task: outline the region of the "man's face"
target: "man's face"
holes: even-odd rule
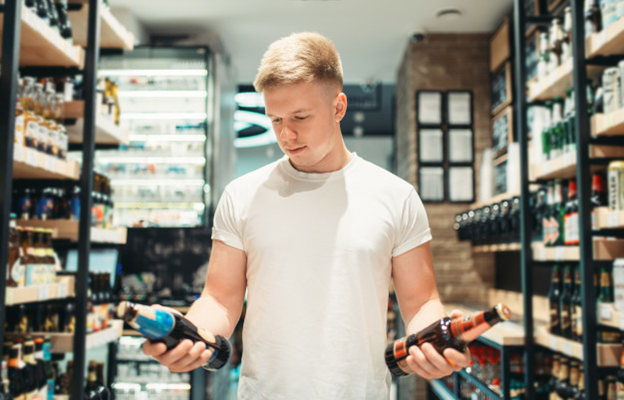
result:
[[[300,83],[264,91],[266,114],[271,119],[278,143],[281,149],[289,158],[293,166],[300,171],[322,173],[336,170],[335,166],[340,158],[344,149],[339,123],[346,110],[346,97],[337,89],[333,90],[329,84],[314,82],[310,83]]]

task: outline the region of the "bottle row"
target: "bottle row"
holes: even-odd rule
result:
[[[571,7],[566,7],[564,11],[564,18],[554,18],[547,32],[546,31],[540,32],[540,57],[538,61],[538,80],[543,80],[550,74],[560,65],[572,58],[572,18]]]
[[[76,221],[80,219],[81,199],[81,187],[75,182],[61,182],[44,187],[33,186],[27,181],[23,181],[14,186],[11,210],[19,220],[72,220]],[[114,204],[111,196],[112,190],[109,179],[103,175],[94,172],[94,187],[92,193],[91,226],[99,228],[111,228]]]
[[[578,265],[573,266],[567,265],[562,268],[555,264],[552,269],[551,285],[548,295],[550,318],[549,330],[551,334],[561,336],[581,343],[583,336],[583,329],[582,322],[583,314],[580,269]],[[606,269],[594,272],[594,285],[597,305],[604,303],[614,303],[614,288],[612,272]],[[617,329],[604,326],[598,326],[598,343],[621,343],[621,332]]]
[[[203,205],[200,209],[196,209],[183,210],[174,208],[170,209],[165,205],[160,209],[148,209],[142,208],[141,203],[137,203],[136,208],[119,209],[115,210],[115,221],[119,226],[136,227],[195,227],[203,224]]]
[[[56,282],[56,272],[60,268],[57,256],[51,245],[52,234],[52,230],[16,227],[15,219],[11,219],[9,230],[8,242],[9,254],[7,274],[7,287],[19,287],[50,284]]]
[[[4,328],[6,332],[23,335],[33,332],[59,333],[57,332],[74,333],[75,329],[75,303],[66,301],[51,301],[53,302],[21,304],[7,308]],[[109,327],[114,316],[113,303],[113,295],[110,283],[110,274],[104,273],[90,273],[87,303],[86,329],[88,333],[100,331]]]
[[[25,0],[25,5],[32,10],[50,27],[58,31],[59,34],[71,44],[73,43],[73,36],[71,22],[68,16],[68,0],[39,0]]]

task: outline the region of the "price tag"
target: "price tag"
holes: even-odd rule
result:
[[[603,320],[610,320],[612,317],[612,304],[610,303],[600,303],[599,308],[599,318]]]
[[[558,261],[563,261],[565,257],[565,248],[563,247],[556,247],[555,250],[555,260]]]
[[[569,356],[572,356],[572,343],[569,341],[564,341],[563,349],[563,353]]]
[[[610,211],[608,214],[607,221],[607,225],[609,228],[613,228],[618,226],[620,225],[619,220],[619,215],[618,211]]]
[[[53,157],[47,156],[45,158],[45,169],[48,171],[52,172],[56,172],[56,165],[55,160]]]
[[[44,301],[49,299],[50,298],[49,289],[49,285],[40,285],[38,289],[39,294],[38,299],[40,301]]]
[[[22,162],[23,160],[23,147],[19,145],[15,145],[14,148],[14,161]]]
[[[550,337],[549,342],[549,347],[554,351],[558,351],[557,342],[557,338],[555,337]]]
[[[36,151],[32,149],[26,149],[26,163],[32,166],[37,167],[38,167],[38,155]]]
[[[7,288],[6,291],[5,301],[5,305],[10,305],[14,304],[14,290],[11,288]]]
[[[67,297],[67,284],[64,282],[60,283],[58,283],[57,290],[57,298],[63,298]]]
[[[545,261],[547,257],[546,256],[546,248],[542,247],[539,250],[539,260],[541,261]]]

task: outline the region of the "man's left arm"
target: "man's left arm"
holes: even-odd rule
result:
[[[429,241],[393,258],[392,263],[392,275],[401,313],[406,325],[407,335],[416,333],[446,315],[437,290]],[[406,361],[411,370],[425,379],[437,379],[470,366],[470,354],[468,350],[463,353],[451,348],[445,349],[442,356],[430,343],[426,343],[421,346],[412,346]],[[461,313],[454,311],[450,317],[460,317]]]

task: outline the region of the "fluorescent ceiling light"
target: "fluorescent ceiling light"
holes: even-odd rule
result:
[[[118,91],[118,97],[125,98],[203,98],[207,97],[207,91],[155,91],[144,90],[136,91]]]
[[[236,103],[241,107],[248,108],[261,108],[265,107],[264,99],[263,94],[254,92],[242,92],[237,94],[236,94],[234,98]]]
[[[160,70],[138,69],[102,69],[98,71],[98,75],[103,76],[207,76],[208,71],[205,69],[170,69]]]
[[[121,119],[128,120],[143,120],[147,119],[152,120],[156,119],[161,120],[184,119],[191,119],[204,120],[208,117],[206,113],[122,113],[120,116]]]

